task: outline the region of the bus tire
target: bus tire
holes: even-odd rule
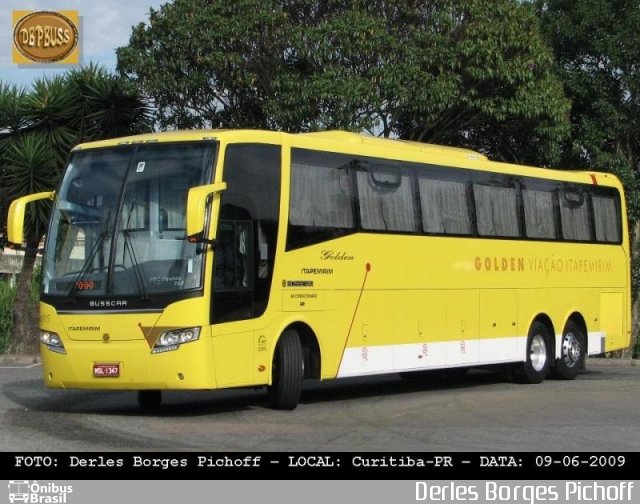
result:
[[[563,332],[560,348],[560,354],[554,364],[553,374],[555,378],[566,380],[572,380],[576,378],[580,371],[584,368],[586,355],[585,338],[583,332],[577,324],[570,320],[567,323]]]
[[[162,398],[162,392],[159,390],[142,390],[138,392],[138,396],[137,398],[139,406],[144,410],[149,411],[157,410],[161,404]]]
[[[513,370],[513,376],[518,383],[535,384],[541,383],[546,377],[550,369],[552,356],[551,341],[549,331],[546,325],[539,321],[535,321],[531,327],[527,338],[526,351],[527,353],[525,361],[516,365]]]
[[[269,388],[269,395],[271,406],[276,409],[289,410],[295,409],[299,401],[301,394],[304,371],[304,355],[302,345],[298,333],[292,329],[287,329],[280,338],[275,353],[272,366],[272,384]]]

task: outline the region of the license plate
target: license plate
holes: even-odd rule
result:
[[[119,363],[97,363],[93,365],[93,376],[97,378],[114,378],[120,376],[120,368]]]

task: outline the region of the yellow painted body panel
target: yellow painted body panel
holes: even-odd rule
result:
[[[525,247],[518,241],[439,238],[361,234],[287,253],[282,274],[284,278],[307,278],[299,271],[328,268],[321,253],[329,247],[353,257],[353,262],[332,264],[333,274],[314,277],[314,288],[307,290],[307,296],[333,298],[334,308],[327,313],[305,313],[314,328],[329,318],[332,322],[327,338],[320,336],[321,343],[329,339],[332,348],[328,353],[337,352],[349,332],[347,347],[355,347],[412,343],[457,342],[464,347],[457,355],[447,355],[447,364],[492,362],[492,356],[480,351],[470,356],[469,341],[526,336],[534,318],[543,313],[550,317],[556,334],[560,335],[567,320],[575,312],[583,315],[589,332],[605,332],[607,336],[607,351],[628,346],[630,325],[624,315],[628,276],[626,257],[621,247],[527,242]],[[605,324],[617,323],[615,332],[600,323],[600,295],[602,291],[618,293],[612,303],[618,311],[606,320]],[[323,353],[323,376],[334,377],[338,371],[335,360],[327,361]],[[356,313],[356,306],[367,263],[371,267]],[[593,257],[593,248],[598,248],[599,254]]]
[[[256,319],[210,325],[213,252],[208,247],[203,295],[168,306],[162,313],[103,314],[58,314],[49,306],[41,304],[41,328],[62,335],[66,356],[42,347],[45,381],[48,386],[115,389],[203,389],[270,384],[273,353],[281,333],[292,324],[306,325],[317,340],[321,363],[320,376],[324,379],[336,378],[351,358],[359,374],[418,369],[425,366],[444,367],[524,360],[523,341],[533,320],[542,314],[549,318],[558,338],[571,314],[581,314],[589,332],[606,338],[606,351],[627,347],[630,340],[630,284],[628,231],[623,219],[622,245],[606,245],[361,233],[285,252],[289,199],[291,147],[477,169],[567,181],[621,187],[615,176],[598,173],[558,171],[495,163],[472,151],[370,138],[339,132],[295,135],[258,131],[218,131],[163,133],[85,144],[76,149],[106,147],[128,142],[195,141],[214,138],[220,142],[215,184],[223,182],[222,166],[226,144],[252,142],[282,145],[283,170],[278,245],[269,305],[264,314]],[[199,340],[163,354],[153,354],[141,327],[203,327]],[[121,362],[121,378],[93,378],[92,364]],[[76,336],[69,326],[100,326]],[[112,335],[107,343],[102,339],[105,333]]]
[[[618,349],[620,343],[626,341],[624,333],[625,324],[624,323],[624,297],[623,293],[618,293],[608,292],[600,294],[600,312],[599,316],[601,331],[607,335],[606,342],[606,351]]]

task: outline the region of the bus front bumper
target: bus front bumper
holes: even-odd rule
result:
[[[107,345],[101,342],[65,342],[65,354],[54,351],[41,343],[44,383],[49,388],[128,390],[215,389],[216,383],[210,342],[205,339],[181,345],[177,349],[163,353],[153,354],[145,341],[124,341],[112,342]]]

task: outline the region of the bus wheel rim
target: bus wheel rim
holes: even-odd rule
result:
[[[543,336],[537,333],[532,339],[530,351],[530,358],[532,367],[537,371],[543,370],[545,366],[547,358],[547,351],[545,341]]]
[[[576,365],[580,360],[581,354],[581,348],[579,339],[572,333],[570,332],[565,334],[562,344],[562,357],[565,363],[568,367],[572,367]]]

